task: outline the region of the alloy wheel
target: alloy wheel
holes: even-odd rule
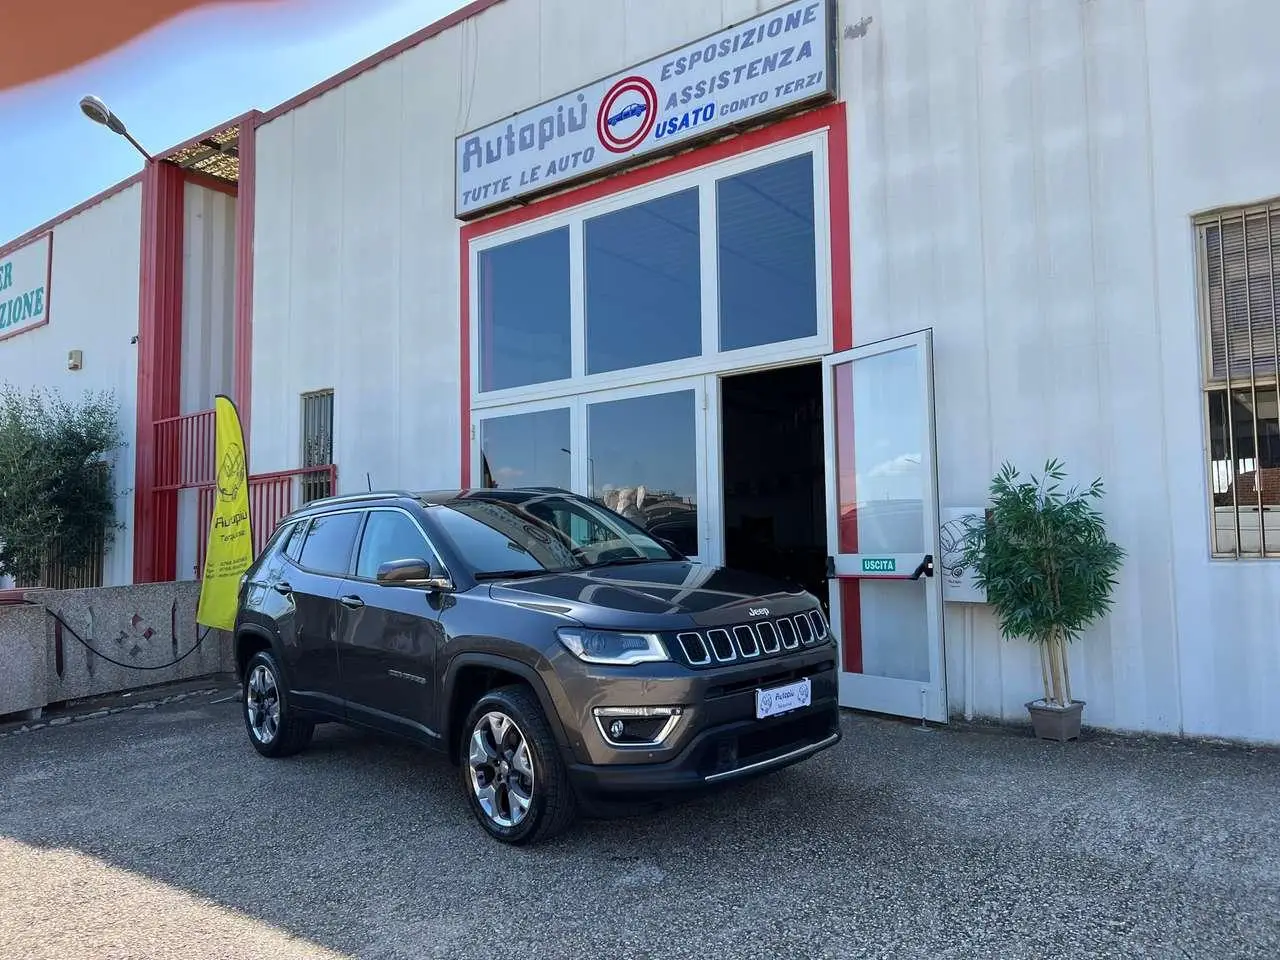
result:
[[[531,752],[525,736],[513,719],[500,711],[490,711],[481,716],[473,729],[469,749],[470,782],[476,799],[487,817],[499,827],[511,828],[520,824],[528,814],[532,802],[534,786],[534,772]]]
[[[245,705],[249,726],[255,738],[263,744],[269,744],[277,737],[280,725],[280,697],[277,682],[272,672],[265,665],[257,664],[251,672],[246,688]]]

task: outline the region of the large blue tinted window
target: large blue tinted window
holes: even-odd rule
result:
[[[571,373],[571,318],[569,264],[569,228],[565,227],[482,251],[478,258],[479,326],[479,378],[481,391],[497,390],[568,378]]]
[[[727,351],[817,335],[817,281],[813,167],[812,155],[806,154],[717,182],[720,350]]]
[[[484,487],[506,489],[530,486],[551,486],[567,489],[571,486],[570,446],[570,413],[567,407],[482,420],[480,427],[483,481]]]
[[[698,191],[691,189],[587,220],[584,226],[585,256],[586,370],[592,374],[701,355],[701,318]]]
[[[687,556],[700,553],[697,531],[697,474],[698,464],[696,396],[691,389],[618,400],[593,403],[588,408],[588,457],[589,481],[595,498],[610,509],[632,520],[655,536],[670,540]]]

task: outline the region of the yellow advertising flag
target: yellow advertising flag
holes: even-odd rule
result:
[[[215,438],[216,488],[196,619],[199,624],[228,631],[234,629],[240,579],[254,561],[254,550],[251,529],[247,466],[242,429],[237,409],[228,397],[219,394],[215,399]]]

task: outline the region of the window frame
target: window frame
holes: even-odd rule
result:
[[[350,571],[346,578],[352,581],[375,586],[420,589],[417,585],[410,583],[383,583],[374,579],[358,576],[360,554],[370,519],[374,513],[397,513],[406,517],[414,525],[425,542],[428,552],[422,559],[439,568],[448,579],[454,581],[440,552],[421,522],[409,511],[400,506],[383,505],[364,508],[356,538],[350,563]]]
[[[588,393],[572,393],[545,400],[474,410],[472,416],[473,443],[470,448],[473,476],[480,476],[483,432],[483,424],[486,420],[556,409],[568,409],[570,424],[570,451],[589,451],[588,408],[596,404],[674,393],[693,393],[695,437],[695,471],[698,551],[691,559],[707,562],[710,558],[711,517],[721,510],[720,498],[711,479],[711,470],[719,470],[718,436],[707,412],[713,408],[709,377],[699,375],[655,380],[648,380]],[[594,487],[588,457],[570,453],[570,492],[593,499]]]
[[[302,519],[308,525],[297,560],[286,557],[301,571],[317,576],[344,578],[350,578],[354,566],[357,548],[363,533],[365,508],[350,508],[345,509],[322,511]],[[313,533],[316,519],[332,517],[346,514],[358,514],[356,532],[347,559],[347,566],[345,572],[335,572],[320,570],[302,563],[302,558],[307,542]]]
[[[833,277],[828,142],[828,128],[806,133],[541,217],[475,237],[468,242],[469,289],[463,292],[469,303],[469,398],[473,418],[485,410],[539,401],[562,400],[568,395],[629,387],[671,379],[789,363],[824,355],[833,350]],[[702,346],[699,356],[595,374],[586,374],[585,261],[584,221],[697,186],[699,192]],[[813,179],[817,330],[814,336],[726,351],[719,350],[719,289],[717,181],[806,154],[811,157]],[[569,378],[501,390],[481,392],[481,372],[479,255],[482,251],[565,226],[570,230],[571,365]]]
[[[484,438],[483,425],[485,421],[563,409],[568,412],[569,424],[568,439],[571,451],[577,441],[577,395],[565,394],[556,397],[495,408],[478,409],[473,413],[471,426],[473,441],[469,454],[474,460],[473,476],[479,478],[482,474],[481,458],[484,452],[483,442]],[[572,454],[570,452],[569,486],[565,489],[573,491],[576,476]],[[478,479],[475,485],[481,485]]]
[[[1251,369],[1248,377],[1233,377],[1229,360],[1225,364],[1224,377],[1213,377],[1213,337],[1208,245],[1208,230],[1217,226],[1220,236],[1224,222],[1241,219],[1248,237],[1248,217],[1260,214],[1270,218],[1280,213],[1280,195],[1268,200],[1218,207],[1192,217],[1196,287],[1198,339],[1200,358],[1200,405],[1206,517],[1206,543],[1211,561],[1271,561],[1280,559],[1280,530],[1272,543],[1266,532],[1266,504],[1262,503],[1260,483],[1255,479],[1256,503],[1245,504],[1235,495],[1233,478],[1233,505],[1221,508],[1216,505],[1212,433],[1212,397],[1226,393],[1228,427],[1231,420],[1231,396],[1237,391],[1248,391],[1255,403],[1254,424],[1258,390],[1276,390],[1280,395],[1280,361],[1276,371],[1259,375]],[[1217,522],[1219,509],[1231,510],[1234,514],[1235,550],[1218,550]],[[1255,512],[1261,533],[1258,552],[1242,552],[1240,548],[1243,537],[1240,517]],[[1268,229],[1268,241],[1272,249],[1271,296],[1274,304],[1280,291],[1276,284],[1276,248],[1280,246],[1280,234],[1274,234]],[[1235,454],[1234,434],[1229,434],[1228,444]],[[1280,328],[1280,317],[1273,317],[1273,324]],[[1280,516],[1280,505],[1271,509]],[[1248,257],[1246,253],[1246,286]]]

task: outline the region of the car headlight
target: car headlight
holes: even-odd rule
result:
[[[626,665],[666,661],[670,659],[657,635],[648,633],[604,631],[581,628],[560,628],[557,632],[558,640],[579,659],[589,663],[616,665]]]

